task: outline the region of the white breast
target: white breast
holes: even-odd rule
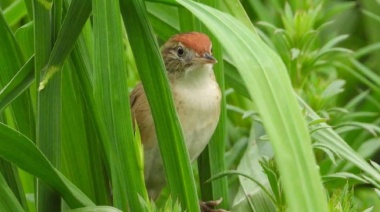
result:
[[[192,161],[196,159],[208,143],[217,125],[219,119],[221,94],[217,83],[216,83],[213,71],[210,66],[206,66],[206,69],[193,70],[186,76],[181,79],[177,79],[172,85],[173,93],[177,111],[181,123],[190,157]]]

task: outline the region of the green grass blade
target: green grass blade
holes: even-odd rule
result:
[[[178,17],[174,18],[174,17],[177,13],[177,8],[175,7],[168,7],[167,5],[161,4],[156,4],[147,2],[146,4],[149,15],[149,19],[155,32],[162,40],[166,40],[170,38],[174,34],[178,33],[179,26],[179,22]]]
[[[24,58],[29,58],[33,56],[34,54],[34,22],[30,22],[22,26],[15,32],[15,36],[17,41],[20,46],[22,53],[24,56]]]
[[[11,30],[5,21],[3,16],[1,10],[0,11],[0,73],[1,73],[0,80],[0,86],[3,87],[9,83],[23,65],[24,61],[20,48]],[[35,135],[34,128],[34,115],[31,108],[30,104],[30,98],[28,95],[28,91],[14,100],[10,108],[13,113],[13,120],[10,122],[16,122],[12,125],[21,132],[34,140]]]
[[[144,207],[140,203],[139,196],[146,200],[148,199],[143,178],[139,152],[134,143],[133,129],[131,118],[131,112],[129,107],[128,88],[126,83],[127,75],[125,64],[123,58],[123,52],[122,29],[119,5],[117,1],[111,1],[93,0],[93,6],[94,28],[94,95],[96,98],[96,103],[105,123],[111,143],[108,148],[110,159],[111,173],[113,188],[113,195],[114,205],[124,211],[128,211],[127,202],[128,200],[129,208],[138,211],[144,211]]]
[[[179,16],[180,28],[182,32],[196,31],[200,31],[200,24],[199,20],[195,20],[194,16],[187,10],[184,8],[180,7],[179,9],[178,7],[178,13],[180,14]]]
[[[24,190],[21,183],[19,173],[17,169],[17,167],[1,158],[0,161],[0,173],[4,178],[6,182],[8,187],[12,190],[13,194],[18,200],[19,202],[25,210],[27,210],[27,206],[26,199],[24,194]]]
[[[60,30],[48,61],[48,67],[43,79],[40,85],[42,89],[47,83],[50,78],[57,72],[61,69],[63,64],[74,46],[79,35],[83,27],[91,12],[91,0],[75,0],[71,2],[71,3]]]
[[[373,13],[364,9],[362,10],[363,14],[364,14],[369,17],[378,22],[379,24],[380,22],[380,16]]]
[[[20,70],[12,79],[0,92],[0,112],[15,99],[19,96],[27,89],[28,89],[34,80],[34,57],[31,57],[26,63]]]
[[[256,30],[253,25],[247,13],[242,5],[241,1],[237,0],[222,0],[222,8],[225,8],[226,12],[230,14],[240,21],[247,27],[251,29],[255,34],[257,34]],[[259,14],[263,11],[265,15],[265,10],[263,10],[258,12],[258,14]],[[261,6],[261,3],[260,2],[256,2],[255,5],[260,4]],[[256,7],[253,7],[258,10],[260,10]]]
[[[20,48],[11,30],[5,20],[1,10],[0,11],[0,74],[0,86],[2,89],[1,94],[3,90],[22,66],[24,61]],[[30,96],[28,96],[29,92],[25,92],[17,96],[13,96],[11,99],[1,100],[0,104],[3,105],[0,111],[1,121],[18,130],[27,136],[33,139],[35,138],[34,126],[34,115],[32,111]],[[12,165],[2,160],[2,172],[4,173],[4,177],[10,187],[21,204],[26,208],[26,201],[22,186],[20,182],[18,173]]]
[[[367,15],[365,12],[363,16],[362,15],[363,28],[363,32],[365,35],[366,45],[380,42],[380,26],[379,22],[380,6],[378,1],[368,0],[363,0],[361,3],[361,9],[367,11]],[[378,62],[380,57],[380,51],[374,51],[371,55],[370,60],[366,61],[366,65],[372,68],[375,72],[379,73],[380,69],[379,68]],[[373,14],[369,16],[368,12]]]
[[[68,70],[63,71],[64,95],[63,113],[68,114],[63,120],[63,151],[65,152],[63,156],[63,171],[78,187],[99,205],[111,205],[111,189],[109,185],[109,179],[106,173],[107,158],[105,155],[107,148],[101,145],[100,139],[104,141],[108,139],[105,130],[104,124],[97,111],[96,105],[94,100],[92,83],[89,76],[92,72],[92,62],[93,58],[90,55],[88,45],[92,45],[92,30],[87,23],[79,37],[70,57]],[[80,170],[84,169],[83,173],[77,171],[79,167]],[[80,154],[79,164],[76,160]]]
[[[251,99],[251,98],[247,89],[240,74],[234,66],[229,61],[225,60],[224,63],[225,71],[224,69],[225,75],[225,79],[227,86],[229,86],[233,88],[236,92],[245,97],[249,99]]]
[[[27,11],[26,9],[25,2],[22,0],[18,0],[16,1],[15,1],[8,7],[4,10],[4,15],[6,20],[10,26],[12,26],[19,22],[23,17],[27,15]]]
[[[94,205],[90,199],[86,196],[68,180],[56,169],[52,165],[31,140],[18,132],[1,123],[0,124],[0,156],[5,159],[11,162],[20,168],[34,175],[59,192],[72,209],[74,208]]]
[[[37,103],[37,127],[36,131],[37,136],[36,143],[38,147],[56,168],[59,164],[60,150],[61,104],[61,91],[60,82],[61,78],[59,74],[44,90],[38,92]],[[52,42],[53,29],[51,21],[52,9],[51,11],[52,2],[34,1],[34,17],[35,71],[37,82],[40,80],[40,74],[44,68],[48,60],[50,54]],[[37,182],[37,211],[56,211],[60,209],[60,197],[58,193],[40,181]]]
[[[374,43],[357,50],[354,55],[356,59],[359,59],[374,52],[378,52],[380,48],[380,42],[376,42],[378,43]]]
[[[292,90],[291,84],[284,65],[278,56],[253,34],[250,30],[230,16],[205,6],[189,1],[178,0],[176,1],[191,11],[212,31],[232,58],[244,80],[251,97],[256,103],[265,127],[273,145],[277,161],[282,178],[290,211],[295,211],[301,208],[306,211],[327,211],[327,204],[320,177],[316,168],[316,164],[311,147],[311,142],[306,125]],[[294,165],[289,167],[289,163]]]
[[[380,76],[376,73],[371,70],[358,61],[354,59],[350,59],[351,63],[353,64],[356,69],[359,75],[360,74],[361,74],[372,81],[373,81],[377,88],[378,89],[380,89]]]
[[[380,78],[373,73],[368,72],[368,68],[365,67],[361,64],[358,62],[357,62],[359,66],[355,65],[357,66],[357,69],[355,69],[349,66],[342,63],[337,63],[337,67],[341,68],[342,70],[346,71],[363,83],[373,90],[375,93],[380,94],[380,86],[376,85],[376,79]],[[369,77],[369,75],[374,77],[373,78]],[[365,68],[363,69],[362,69],[363,67]]]
[[[65,65],[62,71],[62,87],[64,87],[62,94],[63,100],[62,113],[66,115],[62,119],[62,173],[97,204],[109,205],[111,201],[107,201],[109,183],[104,178],[105,174],[102,162],[103,157],[99,152],[99,142],[96,137],[91,135],[96,135],[92,127],[92,122],[88,121],[85,116],[88,114],[83,101],[78,80],[73,73],[75,71],[83,71],[78,69],[74,69],[72,65]],[[92,158],[97,157],[99,162],[94,164]]]
[[[38,113],[37,145],[55,167],[60,167],[61,159],[61,120],[62,109],[61,96],[61,73],[58,73],[50,82],[45,89],[39,92]],[[57,192],[40,182],[38,190],[38,206],[39,210],[53,211],[60,208],[60,197]]]
[[[325,145],[336,152],[339,156],[354,164],[358,167],[364,172],[373,178],[376,182],[380,183],[380,173],[376,170],[368,163],[343,140],[342,138],[325,123],[320,123],[319,126],[326,128],[324,129],[313,132],[313,138],[319,142]],[[300,97],[299,100],[300,104],[307,110],[309,120],[315,120],[320,118],[317,113],[315,113]]]
[[[151,108],[155,124],[161,154],[165,168],[166,175],[170,190],[172,199],[178,199],[181,204],[183,209],[190,211],[199,211],[198,203],[194,179],[191,170],[188,154],[183,139],[178,118],[176,114],[163,62],[156,42],[154,38],[154,34],[151,26],[147,19],[147,13],[144,5],[142,1],[138,0],[129,1],[125,0],[121,0],[121,10],[124,22],[130,41],[131,46],[136,60],[136,64]]]
[[[12,191],[9,187],[2,174],[0,172],[0,208],[5,211],[10,211],[21,212],[25,211],[20,204],[17,199],[14,195]]]

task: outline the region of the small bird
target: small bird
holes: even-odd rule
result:
[[[212,44],[208,36],[202,33],[196,32],[190,32],[175,35],[168,40],[161,48],[161,53],[164,60],[175,106],[184,135],[185,140],[191,161],[195,160],[207,145],[218,123],[220,112],[221,96],[221,92],[214,75],[213,66],[217,61],[212,55]],[[143,86],[140,82],[135,88],[130,95],[130,99],[132,114],[139,128],[144,149],[144,175],[149,197],[153,199],[157,198],[166,183],[164,169],[160,154],[153,120],[150,109],[144,90]]]

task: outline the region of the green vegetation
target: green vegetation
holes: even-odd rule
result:
[[[380,133],[380,0],[340,0],[197,0],[122,0],[116,1],[86,0],[0,0],[0,211],[198,211],[198,200],[223,200],[219,207],[234,211],[380,211],[380,167],[379,163]],[[213,39],[213,54],[219,62],[214,67],[218,82],[223,91],[222,110],[218,127],[210,143],[195,164],[190,164],[171,96],[159,46],[175,33],[201,30]],[[144,184],[142,148],[139,133],[134,131],[129,104],[129,93],[141,79],[143,83],[152,109],[168,181],[168,185],[156,202],[149,200]]]

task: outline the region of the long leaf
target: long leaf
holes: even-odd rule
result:
[[[50,161],[57,167],[59,165],[60,151],[61,103],[60,74],[47,88],[37,94],[37,135],[36,144]],[[52,11],[51,2],[34,1],[34,21],[35,67],[35,75],[38,82],[40,78],[40,75],[48,60],[49,55],[50,55],[53,31],[51,19]],[[37,183],[37,209],[40,211],[55,211],[60,209],[60,197],[58,193],[39,180]]]
[[[67,13],[61,27],[55,43],[48,61],[47,69],[40,84],[40,89],[43,89],[53,75],[61,69],[63,64],[67,58],[73,47],[83,27],[91,12],[91,0],[73,0],[70,5]]]
[[[0,74],[0,87],[3,87],[11,81],[14,76],[24,63],[24,59],[21,53],[20,47],[17,42],[12,31],[5,20],[1,10],[0,11]],[[31,102],[27,91],[19,96],[14,98],[11,105],[5,109],[4,107],[11,102],[1,101],[1,104],[5,103],[2,109],[6,110],[0,110],[1,121],[18,130],[33,139],[35,138],[34,125],[34,116],[30,102]],[[1,163],[3,175],[9,186],[13,191],[15,195],[19,200],[22,205],[26,208],[26,201],[21,183],[20,182],[18,173],[13,165],[1,160]],[[7,170],[13,170],[8,172]]]
[[[0,111],[10,104],[10,103],[24,92],[31,84],[34,80],[34,57],[31,57],[26,63],[12,79],[0,92]]]
[[[71,208],[74,208],[94,205],[90,199],[86,196],[69,181],[56,169],[52,165],[31,140],[30,140],[23,135],[5,125],[0,123],[0,156],[5,159],[13,163],[22,169],[40,178],[45,183],[59,192]]]
[[[339,156],[349,161],[354,164],[379,183],[380,181],[380,173],[369,164],[357,153],[353,149],[334,131],[325,123],[318,124],[322,127],[325,127],[325,129],[316,131],[313,135],[313,138],[327,146],[334,151],[339,154]],[[314,120],[320,118],[300,97],[299,99],[300,104],[307,110],[308,114],[308,120]]]
[[[93,0],[94,31],[94,94],[98,108],[104,119],[105,124],[111,142],[108,149],[110,158],[111,177],[113,186],[113,195],[114,205],[124,211],[128,211],[127,201],[131,210],[144,211],[145,209],[140,203],[139,196],[146,200],[148,199],[142,175],[141,157],[134,141],[133,130],[131,118],[131,112],[129,107],[128,88],[125,82],[127,79],[126,67],[123,59],[123,52],[122,29],[119,5],[117,1],[113,1]]]
[[[2,210],[9,211],[16,211],[20,212],[24,211],[24,210],[20,204],[17,199],[14,195],[12,191],[9,187],[2,174],[0,172],[0,207]]]
[[[68,178],[74,183],[97,204],[102,205],[110,205],[111,201],[109,181],[106,171],[107,164],[106,147],[102,146],[100,140],[108,140],[105,130],[104,124],[97,110],[93,95],[93,89],[89,74],[92,73],[92,58],[86,45],[86,42],[91,42],[92,29],[87,25],[83,30],[83,33],[79,38],[71,54],[69,62],[69,69],[63,71],[63,94],[63,113],[67,114],[63,119],[62,140],[63,157],[63,171]],[[82,170],[80,173],[76,170]]]
[[[12,26],[14,25],[27,14],[25,3],[23,0],[18,0],[16,1],[15,1],[9,6],[4,10],[4,14],[5,18],[11,27]]]

